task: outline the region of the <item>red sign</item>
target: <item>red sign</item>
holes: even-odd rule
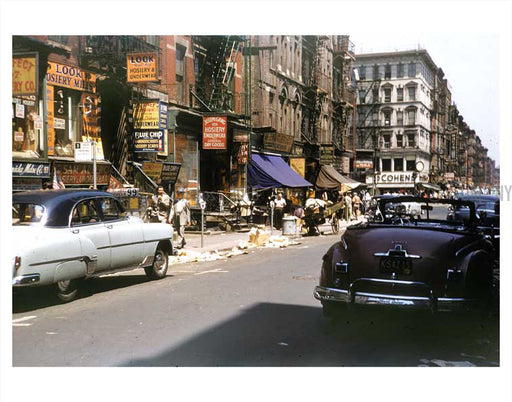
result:
[[[203,116],[203,149],[226,149],[227,125],[227,116]]]

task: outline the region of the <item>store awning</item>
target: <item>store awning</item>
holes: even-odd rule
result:
[[[322,165],[322,166],[316,180],[316,187],[323,189],[327,189],[338,190],[342,188],[354,189],[362,185],[362,183],[342,175],[331,165]]]
[[[261,189],[283,187],[312,187],[313,185],[307,181],[298,174],[279,156],[264,155],[253,153],[251,157],[251,162],[248,166],[248,185],[254,189]]]

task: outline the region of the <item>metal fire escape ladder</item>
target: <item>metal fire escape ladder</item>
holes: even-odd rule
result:
[[[380,104],[378,97],[373,97],[371,105],[366,103],[366,99],[368,95],[374,87],[379,88],[381,80],[377,79],[371,82],[370,87],[366,91],[365,98],[365,105],[369,106],[368,111],[364,117],[364,119],[356,125],[361,129],[367,128],[365,124],[369,116],[370,116],[374,113],[375,109],[379,110]],[[376,125],[372,125],[372,129],[367,131],[367,133],[365,129],[362,134],[364,134],[358,138],[362,138],[361,144],[364,146],[371,135],[373,135],[376,129]]]
[[[323,39],[317,37],[315,41],[315,53],[312,66],[310,78],[310,86],[313,92],[313,98],[312,113],[310,121],[310,132],[312,133],[313,141],[318,140],[317,118],[321,113],[321,100],[323,93],[319,92],[318,82],[319,80],[321,63],[324,52],[324,44]]]

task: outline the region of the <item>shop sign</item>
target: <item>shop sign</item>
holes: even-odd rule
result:
[[[12,177],[25,177],[46,178],[50,178],[50,163],[21,162],[12,161]]]
[[[203,116],[203,149],[226,149],[227,125],[227,116]]]
[[[373,169],[373,161],[369,160],[356,160],[355,165],[356,168],[359,169]]]
[[[38,95],[38,55],[36,53],[13,57],[12,74],[12,92],[13,96],[24,95]]]
[[[159,183],[161,179],[162,167],[162,163],[160,162],[143,162],[142,165],[142,169],[145,174],[150,178],[157,183]]]
[[[157,72],[157,52],[152,52],[150,53],[132,53],[126,55],[127,71],[127,82],[147,82],[158,81]]]
[[[70,89],[94,93],[96,90],[96,76],[95,74],[84,71],[78,67],[74,67],[52,62],[48,62],[47,77],[47,83],[56,86],[70,88]]]
[[[29,191],[38,190],[42,189],[42,180],[40,179],[22,178],[13,178],[12,189],[16,191]]]
[[[93,157],[92,144],[91,142],[75,142],[74,147],[74,158],[75,162],[78,162],[91,161]]]
[[[135,152],[162,152],[164,149],[164,131],[160,130],[155,131],[151,130],[136,130],[134,133],[134,147]]]
[[[54,155],[55,151],[54,147],[55,141],[54,116],[54,87],[51,85],[47,85],[47,135],[48,151],[48,155]]]
[[[350,158],[345,156],[344,155],[341,159],[341,172],[344,173],[350,173]]]
[[[233,142],[243,143],[247,143],[248,141],[248,133],[245,131],[234,129],[233,132]]]
[[[34,118],[34,129],[39,130],[43,130],[43,120],[42,116],[38,115],[37,114]]]
[[[455,179],[455,173],[451,172],[451,173],[446,172],[448,173],[444,173],[444,179],[447,181],[454,181]]]
[[[330,145],[320,145],[320,150],[319,148],[320,154],[320,164],[326,164],[326,165],[334,163],[334,146]]]
[[[160,101],[156,100],[157,101],[148,101],[138,102],[134,103],[133,112],[133,125],[136,130],[142,129],[147,130],[159,130],[161,127],[160,119],[161,119],[160,105]]]
[[[25,137],[21,127],[18,127],[17,131],[14,132],[14,141],[17,142],[24,142]]]
[[[93,184],[93,163],[56,162],[56,169],[65,185],[79,185],[88,186]],[[102,163],[96,165],[97,173],[97,185],[108,185],[110,181],[111,169],[111,165],[109,164]]]
[[[293,141],[294,137],[293,136],[277,132],[271,133],[264,133],[264,149],[279,151],[283,152],[290,153],[293,145]]]
[[[15,116],[18,118],[25,118],[25,106],[22,104],[16,104],[15,109],[16,107]]]
[[[248,149],[249,151],[248,144],[246,143],[241,143],[239,148],[237,160],[239,165],[244,165],[248,163]]]
[[[413,184],[413,172],[403,172],[397,173],[396,171],[392,173],[382,173],[375,176],[375,180],[376,184],[395,184],[399,185],[404,184]],[[417,174],[415,182],[418,183],[429,183],[429,174]],[[367,184],[372,184],[374,175],[369,175],[366,179]]]
[[[175,183],[177,180],[181,166],[181,163],[170,163],[164,162],[162,166],[162,170],[161,177],[162,182],[166,182]]]
[[[60,129],[65,130],[65,119],[63,119],[55,117],[54,120],[54,129]]]
[[[304,178],[305,176],[305,158],[290,158],[290,167],[298,174],[302,177]]]

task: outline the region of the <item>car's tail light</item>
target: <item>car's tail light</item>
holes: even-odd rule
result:
[[[16,256],[14,260],[14,267],[16,270],[20,267],[21,263],[21,258],[20,256]]]

